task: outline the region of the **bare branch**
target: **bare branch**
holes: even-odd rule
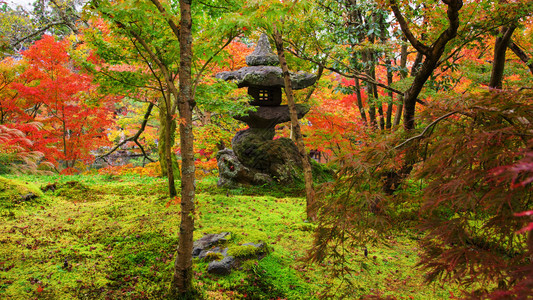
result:
[[[62,25],[67,25],[66,22],[62,21],[60,22],[58,22],[50,23],[44,27],[32,33],[17,40],[13,43],[13,46],[15,46],[25,41],[26,40],[38,35],[55,26]]]
[[[97,159],[102,159],[107,162],[105,158],[114,152],[123,145],[128,142],[133,141],[138,145],[142,152],[145,158],[152,162],[155,162],[150,158],[149,158],[141,144],[139,143],[138,139],[145,129],[149,118],[151,114],[154,104],[150,102],[146,112],[143,118],[143,122],[142,122],[141,126],[135,135],[124,140],[115,146],[115,147],[105,154],[98,156]]]
[[[411,141],[416,139],[420,139],[424,138],[427,131],[429,130],[441,121],[451,116],[460,112],[456,110],[448,113],[438,118],[432,122],[418,135],[412,137],[406,140],[400,144],[394,147],[394,149],[398,149],[400,148]]]
[[[162,14],[163,16],[167,21],[173,32],[176,37],[179,37],[179,26],[173,21],[171,17],[167,12],[166,10],[159,1],[160,0],[150,0]]]

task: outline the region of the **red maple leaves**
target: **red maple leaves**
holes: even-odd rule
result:
[[[91,82],[92,78],[75,67],[67,51],[70,46],[68,40],[57,41],[51,36],[45,36],[22,54],[28,67],[9,86],[15,93],[14,97],[0,97],[0,107],[11,113],[11,118],[3,121],[10,127],[19,129],[32,141],[31,150],[44,153],[45,159],[61,167],[66,172],[72,171],[77,162],[89,163],[93,158],[90,152],[108,143],[105,130],[112,122],[112,104],[115,98],[98,94],[96,85]],[[28,122],[38,122],[43,125],[38,129],[34,126],[27,126]]]

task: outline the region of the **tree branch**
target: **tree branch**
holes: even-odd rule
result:
[[[142,152],[145,158],[152,162],[154,162],[155,161],[150,158],[149,158],[141,144],[139,143],[138,139],[145,129],[149,118],[151,114],[154,105],[155,104],[150,102],[146,112],[143,118],[143,122],[142,122],[141,126],[135,135],[124,140],[118,144],[112,149],[107,153],[99,156],[98,155],[97,159],[102,159],[107,162],[105,158],[114,152],[120,147],[126,143],[132,141],[133,141],[138,145]]]
[[[17,40],[13,43],[13,46],[15,46],[25,41],[26,40],[38,35],[55,26],[60,25],[67,25],[66,22],[62,21],[60,22],[50,23],[46,26],[28,35]]]
[[[519,45],[518,45],[514,42],[510,42],[508,46],[520,60],[526,64],[530,70],[530,71],[533,75],[533,62],[530,62],[530,59],[527,53],[524,52]]]
[[[166,10],[159,1],[160,0],[150,0],[162,14],[165,19],[167,19],[167,22],[171,28],[175,36],[178,37],[179,35],[179,26],[172,20],[170,15],[168,14]]]
[[[394,149],[398,149],[413,140],[418,139],[424,138],[427,131],[440,122],[448,117],[460,112],[456,110],[448,113],[438,118],[432,122],[418,135],[412,137],[406,140],[400,144],[394,147]]]
[[[311,62],[322,68],[336,73],[342,76],[349,78],[356,78],[366,82],[380,87],[393,92],[400,95],[404,95],[403,91],[396,89],[377,81],[365,74],[359,73],[355,70],[354,74],[349,74],[340,70],[336,68],[327,66],[323,63],[311,58],[301,55],[295,51],[291,49],[285,49],[290,53],[300,58]],[[422,105],[426,106],[427,104],[425,101],[418,99],[416,101]]]
[[[414,35],[410,29],[406,20],[402,14],[397,4],[396,0],[389,0],[390,6],[404,34],[409,41],[416,50],[425,55],[429,55],[430,49],[427,45],[425,45],[418,40]]]

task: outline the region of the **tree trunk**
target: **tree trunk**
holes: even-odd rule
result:
[[[407,77],[407,71],[405,70],[407,61],[407,54],[408,56],[407,48],[407,44],[403,44],[401,47],[400,65],[401,69],[400,74],[400,78],[403,79]],[[401,120],[403,109],[403,103],[404,99],[401,95],[398,100],[399,104],[398,103],[397,108],[394,120],[394,126],[398,126]],[[416,59],[415,62],[416,64]]]
[[[167,107],[163,99],[159,104],[159,118],[160,122],[159,135],[158,152],[160,159],[161,172],[161,176],[166,177],[168,176],[167,147],[167,142],[170,146],[171,150],[175,143],[176,120],[170,117],[170,125],[168,125],[167,116]],[[171,155],[171,160],[174,178],[180,180],[180,175],[179,166],[175,155]],[[171,136],[167,137],[167,128],[169,128],[170,135]],[[174,111],[170,114],[173,115]]]
[[[167,170],[167,174],[169,193],[169,198],[173,198],[177,196],[177,191],[175,185],[174,173],[173,171],[172,162],[171,139],[171,129],[170,124],[173,122],[171,114],[167,114],[165,118],[165,137],[164,135],[165,141],[165,163]]]
[[[386,121],[386,129],[391,129],[392,127],[392,122],[393,102],[393,95],[392,91],[389,91],[388,94],[389,98],[387,106]],[[387,68],[387,83],[390,87],[391,86],[393,82],[393,74],[391,69],[392,65],[391,60],[387,60],[386,62]]]
[[[509,27],[502,27],[500,30],[500,35],[496,37],[494,48],[494,56],[492,66],[491,77],[489,83],[489,87],[497,89],[502,89],[502,83],[504,72],[506,53],[507,48],[511,39],[511,37],[516,27],[514,24]]]
[[[366,82],[365,88],[367,96],[367,101],[369,108],[369,112],[368,110],[369,115],[370,125],[376,128],[378,127],[378,123],[376,115],[376,108],[375,106],[376,100],[374,97],[374,90],[373,86],[370,82]],[[363,62],[367,65],[372,65],[373,62],[371,61],[369,53],[366,51],[361,52]],[[367,76],[373,78],[371,70],[365,69],[364,71]]]
[[[363,121],[364,125],[368,125],[367,117],[366,116],[365,109],[363,105],[362,100],[361,90],[360,83],[358,78],[355,78],[356,96],[357,100],[357,104],[361,117]]]
[[[408,90],[404,93],[404,128],[409,131],[415,128],[415,110],[417,99],[426,81],[436,68],[439,60],[443,53],[448,42],[456,37],[459,24],[459,11],[463,5],[462,0],[452,0],[444,1],[448,7],[447,12],[447,17],[450,25],[442,32],[434,43],[430,46],[425,45],[420,41],[416,39],[410,30],[407,22],[401,12],[395,0],[390,0],[390,6],[395,16],[399,23],[403,33],[410,42],[418,51],[426,57],[415,77],[414,81]]]
[[[440,59],[448,42],[456,37],[459,24],[459,11],[463,5],[462,0],[449,0],[443,2],[448,6],[447,15],[449,26],[443,31],[432,45],[428,46],[424,44],[416,38],[409,28],[408,23],[402,14],[397,4],[397,0],[389,0],[391,8],[406,38],[419,53],[425,57],[420,69],[416,71],[414,81],[404,95],[404,128],[407,132],[415,130],[415,110],[418,97],[425,83],[437,67]],[[407,149],[402,166],[399,170],[387,173],[383,188],[384,192],[390,195],[395,191],[402,180],[411,172],[418,157],[418,148],[416,144]]]
[[[180,55],[179,83],[178,108],[179,114],[181,119],[179,123],[182,158],[181,205],[181,217],[180,232],[177,257],[174,266],[174,273],[171,284],[170,291],[170,298],[175,299],[181,299],[192,298],[193,289],[192,282],[192,261],[193,239],[195,206],[194,202],[195,196],[195,180],[194,151],[194,140],[192,128],[192,111],[195,105],[192,90],[191,68],[192,56],[192,36],[191,29],[192,25],[191,8],[191,0],[179,0],[181,15],[179,33]]]
[[[283,74],[285,87],[285,91],[287,98],[287,102],[289,107],[292,130],[299,152],[303,167],[304,177],[305,182],[307,219],[311,221],[316,221],[317,218],[315,200],[315,196],[313,186],[312,170],[303,139],[297,115],[290,78],[290,74],[288,68],[284,53],[283,42],[280,32],[274,26],[274,30],[273,34]]]

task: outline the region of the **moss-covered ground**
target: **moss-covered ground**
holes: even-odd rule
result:
[[[134,176],[113,177],[109,176],[58,176],[30,176],[8,177],[7,182],[21,190],[7,196],[8,184],[0,185],[0,299],[164,299],[170,281],[179,231],[179,204],[167,201],[165,179]],[[206,178],[198,183],[195,239],[207,233],[232,232],[228,245],[234,248],[243,243],[263,241],[269,246],[270,253],[259,261],[253,260],[245,261],[227,277],[207,274],[207,263],[195,259],[195,285],[205,299],[315,299],[323,288],[339,283],[324,273],[327,263],[321,265],[307,264],[300,260],[312,243],[313,225],[305,222],[305,200],[290,188],[246,188],[227,190],[216,187],[216,178]],[[448,299],[451,293],[449,288],[424,284],[421,271],[415,268],[418,256],[416,235],[408,232],[388,238],[384,244],[368,246],[368,257],[362,249],[355,249],[351,258],[356,286],[350,289],[350,299],[359,299],[371,294],[394,299]],[[18,201],[18,195],[30,190],[39,194],[39,198],[28,201]],[[56,183],[54,187],[42,194],[36,188]]]

